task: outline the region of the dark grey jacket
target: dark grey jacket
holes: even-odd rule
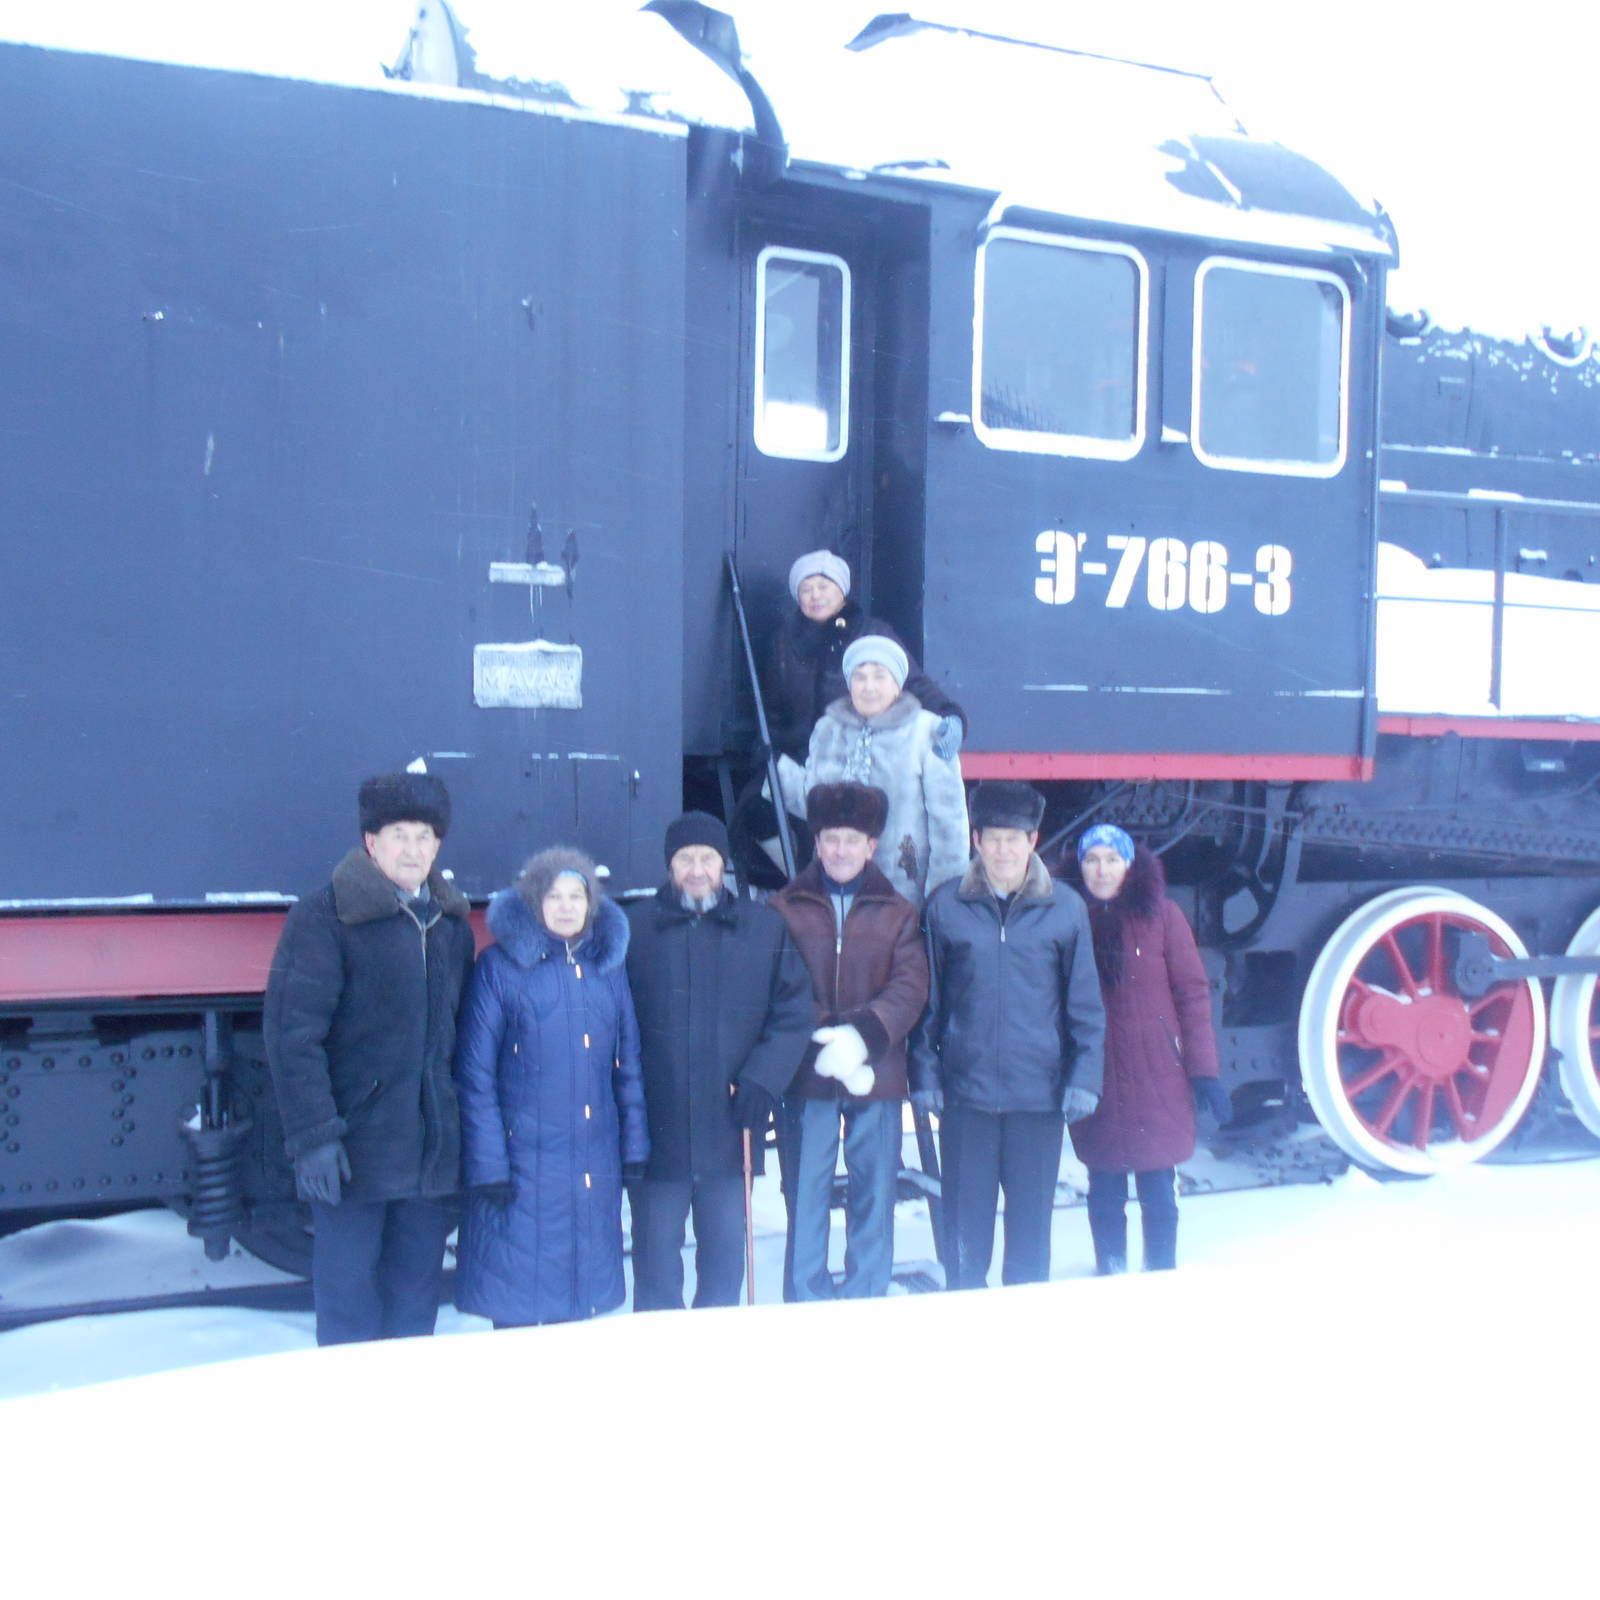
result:
[[[465,897],[435,871],[428,883],[435,906],[426,930],[364,851],[356,847],[336,867],[329,885],[292,908],[276,950],[264,1002],[265,1045],[290,1157],[343,1138],[353,1173],[344,1193],[353,1200],[380,1200],[452,1193],[458,1185],[460,1133],[452,1064],[458,1006],[472,965],[474,944]]]
[[[1036,854],[1025,880],[1003,916],[980,862],[975,860],[962,878],[945,883],[929,899],[923,914],[930,968],[930,1003],[911,1041],[911,1090],[941,1087],[947,1101],[990,1113],[1058,1110],[1068,1084],[1101,1093],[1105,1018],[1084,902],[1076,893],[1054,882]]]
[[[650,1149],[647,1177],[662,1180],[738,1176],[742,1171],[742,1138],[730,1111],[732,1085],[741,1080],[757,1083],[775,1097],[782,1095],[797,1072],[815,1024],[809,973],[780,915],[768,906],[724,892],[718,905],[704,915],[691,915],[668,884],[652,898],[629,905],[630,938],[626,967],[639,1027]]]

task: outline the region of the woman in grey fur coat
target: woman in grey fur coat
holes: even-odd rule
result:
[[[807,792],[816,784],[845,782],[877,787],[889,797],[888,818],[874,860],[896,890],[919,908],[934,888],[965,871],[970,854],[966,793],[957,760],[938,756],[934,746],[941,720],[903,689],[910,665],[904,648],[886,636],[866,634],[848,647],[842,663],[849,694],[831,703],[813,730],[805,768],[785,756],[778,767],[787,807],[803,817]]]

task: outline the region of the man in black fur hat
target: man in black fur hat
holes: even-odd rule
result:
[[[783,917],[810,973],[818,1028],[787,1097],[789,1141],[784,1153],[785,1198],[789,1206],[789,1257],[793,1296],[800,1300],[881,1296],[889,1289],[893,1262],[894,1207],[900,1162],[902,1109],[907,1092],[905,1041],[922,1013],[928,990],[927,965],[916,910],[872,861],[889,812],[884,791],[856,783],[815,784],[806,795],[807,820],[816,840],[817,856],[770,904]],[[828,1266],[831,1203],[842,1130],[848,1185],[844,1281],[836,1291]]]
[[[265,1000],[265,1044],[298,1192],[310,1205],[313,1222],[313,1287],[319,1345],[432,1333],[437,1316],[446,1238],[454,1222],[460,1138],[452,1065],[457,1011],[475,951],[466,898],[434,868],[451,817],[448,792],[431,774],[403,772],[367,779],[359,789],[360,844],[336,866],[330,883],[291,910],[275,954]]]
[[[951,1287],[982,1287],[988,1280],[1000,1190],[1005,1192],[1004,1283],[1043,1281],[1049,1277],[1051,1216],[1066,1121],[1076,1121],[1096,1109],[1102,1084],[1105,1018],[1085,906],[1078,894],[1054,881],[1036,852],[1045,799],[1026,782],[993,781],[976,784],[968,801],[977,856],[961,878],[944,883],[928,900],[924,915],[931,978],[929,1007],[912,1041],[910,1096],[919,1109],[940,1116],[947,1278]]]

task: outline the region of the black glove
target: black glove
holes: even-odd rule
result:
[[[472,1185],[468,1192],[473,1197],[502,1210],[512,1199],[513,1187],[509,1180]]]
[[[342,1141],[336,1140],[303,1153],[294,1160],[297,1194],[303,1200],[338,1205],[341,1199],[341,1180],[348,1182],[351,1177],[351,1167]]]
[[[1216,1078],[1206,1077],[1191,1079],[1191,1088],[1197,1112],[1203,1121],[1208,1121],[1219,1127],[1231,1121],[1234,1116],[1231,1097]]]
[[[944,1108],[944,1098],[940,1087],[935,1086],[927,1088],[911,1089],[910,1100],[914,1110],[922,1115],[937,1116],[942,1115]]]
[[[763,1129],[778,1106],[778,1100],[758,1083],[740,1080],[736,1086],[732,1102],[732,1113],[737,1126],[755,1131]]]
[[[1079,1087],[1069,1085],[1063,1092],[1061,1107],[1066,1121],[1070,1123],[1075,1123],[1093,1114],[1098,1105],[1100,1097],[1092,1091]]]
[[[643,1162],[623,1162],[621,1170],[622,1178],[625,1184],[637,1182],[643,1180],[645,1176],[647,1163]]]

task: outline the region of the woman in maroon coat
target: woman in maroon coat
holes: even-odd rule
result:
[[[1160,859],[1118,827],[1100,824],[1082,835],[1078,848],[1107,1020],[1104,1090],[1096,1113],[1070,1126],[1074,1150],[1089,1170],[1088,1211],[1098,1270],[1103,1274],[1124,1272],[1127,1260],[1127,1174],[1133,1173],[1141,1209],[1146,1271],[1174,1267],[1177,1225],[1176,1165],[1194,1154],[1197,1108],[1222,1122],[1232,1115],[1228,1097],[1220,1085],[1208,983],[1192,933],[1180,909],[1167,897]]]

